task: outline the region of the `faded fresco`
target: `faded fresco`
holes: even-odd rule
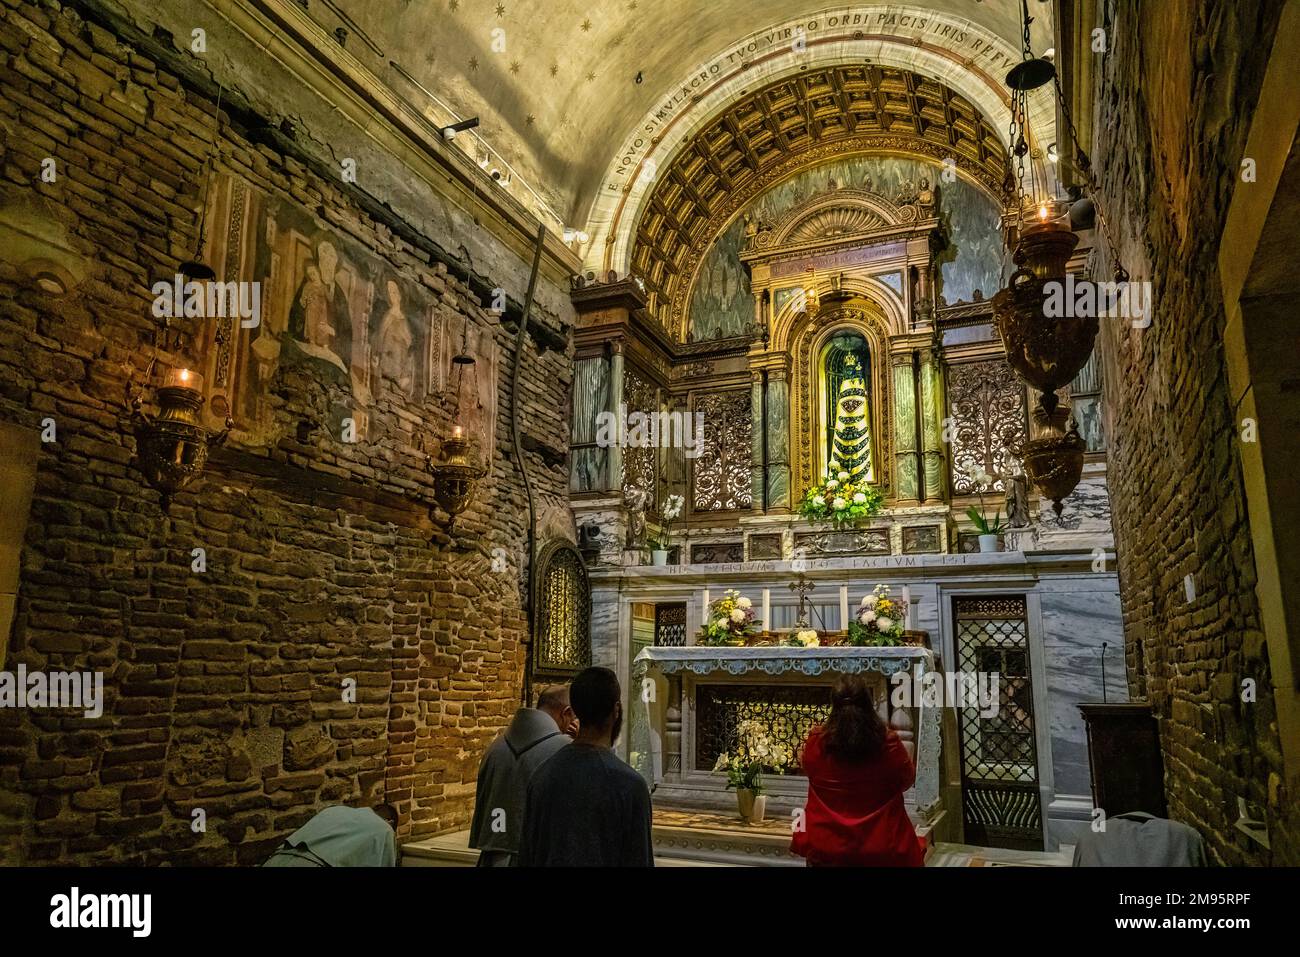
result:
[[[219,174],[214,180],[209,200],[204,258],[222,281],[261,282],[261,308],[258,324],[246,327],[238,318],[213,318],[195,345],[214,417],[229,410],[236,423],[236,437],[246,445],[272,445],[298,424],[275,420],[273,399],[280,390],[303,387],[291,377],[306,376],[320,389],[323,425],[340,437],[345,420],[352,420],[357,442],[368,438],[370,414],[380,406],[406,423],[413,435],[422,428],[427,412],[442,406],[450,414],[458,400],[467,430],[481,445],[482,458],[489,461],[495,433],[497,357],[492,337],[472,328],[467,338],[462,320],[448,321],[430,289],[345,237],[327,229],[300,208],[251,188],[239,178]],[[466,348],[478,361],[472,366],[452,366],[451,354]],[[472,370],[453,381],[452,368]],[[454,399],[445,390],[449,383],[460,388]]]
[[[754,304],[748,278],[741,261],[746,216],[771,223],[793,207],[819,194],[839,188],[866,189],[893,200],[906,191],[913,192],[923,176],[933,184],[939,218],[947,230],[951,246],[936,258],[940,265],[938,288],[939,302],[948,304],[990,297],[1000,287],[1004,256],[1000,227],[1000,211],[993,198],[962,180],[947,184],[941,180],[942,167],[938,163],[902,157],[862,156],[838,159],[804,171],[773,187],[749,204],[719,237],[704,258],[690,299],[690,341],[709,341],[743,334],[753,321]]]

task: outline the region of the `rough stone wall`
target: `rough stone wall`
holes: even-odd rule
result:
[[[346,446],[323,425],[339,384],[289,366],[268,399],[279,432],[268,448],[232,444],[215,454],[206,475],[176,498],[167,516],[132,464],[135,443],[122,410],[129,370],[140,378],[156,337],[149,286],[191,256],[202,192],[203,131],[211,130],[215,104],[155,58],[53,0],[0,0],[0,209],[35,205],[85,275],[66,295],[51,295],[0,261],[0,415],[35,430],[52,417],[58,440],[42,446],[20,580],[19,604],[4,669],[103,671],[107,704],[99,720],[66,710],[0,708],[0,862],[254,863],[325,803],[390,801],[400,809],[403,837],[462,827],[468,820],[480,753],[517,706],[527,625],[519,586],[528,511],[510,447],[510,372],[518,316],[498,320],[458,274],[363,210],[356,191],[253,135],[255,116],[225,117],[220,167],[359,243],[453,314],[494,336],[499,350],[497,424],[491,476],[450,537],[431,517],[432,499],[416,432],[444,435],[449,415],[434,395],[424,404],[375,401],[366,440]],[[546,348],[566,341],[571,316],[547,312],[544,333],[526,340],[521,395],[528,464],[550,534],[573,535],[565,525],[567,428],[573,349]],[[207,549],[207,572],[192,571],[194,547]],[[57,181],[40,178],[44,157],[56,158]],[[345,679],[355,679],[355,702],[341,694]],[[198,808],[206,816],[206,831],[192,827]],[[562,290],[546,288],[543,301],[561,300]],[[507,573],[490,573],[503,554]]]
[[[1106,402],[1111,420],[1110,476],[1131,691],[1152,701],[1160,723],[1170,815],[1197,827],[1207,840],[1212,858],[1226,864],[1300,864],[1300,796],[1285,794],[1268,662],[1254,590],[1256,578],[1244,497],[1233,396],[1229,392],[1222,342],[1225,317],[1215,256],[1281,5],[1274,0],[1150,3],[1110,0],[1105,6],[1110,51],[1101,62],[1094,155],[1121,256],[1133,279],[1153,282],[1154,323],[1147,330],[1103,319]],[[1266,811],[1270,823],[1271,854],[1236,830],[1238,795]],[[1258,702],[1242,703],[1242,680],[1258,682]],[[1196,596],[1188,602],[1183,580],[1191,574]],[[1093,262],[1099,278],[1110,279],[1108,264]]]

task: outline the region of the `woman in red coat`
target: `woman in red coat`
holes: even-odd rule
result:
[[[881,720],[873,706],[870,688],[861,676],[846,676],[837,683],[832,694],[832,711],[825,725],[813,729],[805,745],[801,765],[810,785],[802,830],[795,832],[791,852],[804,857],[809,866],[923,866],[923,846],[904,807],[903,793],[914,784],[915,768],[898,735]]]

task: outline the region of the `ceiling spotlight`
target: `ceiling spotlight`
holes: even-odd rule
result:
[[[473,117],[454,124],[441,128],[441,133],[444,138],[449,141],[453,140],[457,134],[479,126],[480,122],[479,117]]]
[[[572,228],[565,228],[563,235],[563,241],[566,243],[575,243],[583,244],[589,242],[589,234],[584,231]]]
[[[1047,149],[1047,159],[1052,163],[1057,163],[1059,158],[1056,143],[1051,143]]]
[[[643,83],[643,73],[639,70],[635,77],[635,81],[638,85]]]
[[[1054,47],[1050,47],[1044,51],[1042,55],[1044,59],[1050,60],[1054,60],[1055,54],[1056,52]]]

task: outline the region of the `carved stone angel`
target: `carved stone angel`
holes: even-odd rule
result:
[[[624,493],[624,506],[628,512],[628,517],[626,547],[630,549],[641,549],[644,545],[647,521],[646,512],[650,496],[647,490],[640,488],[634,488]]]

